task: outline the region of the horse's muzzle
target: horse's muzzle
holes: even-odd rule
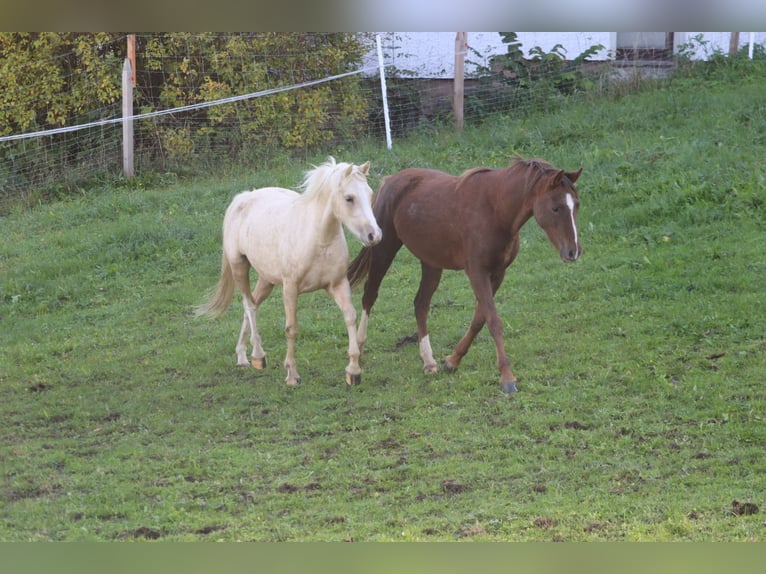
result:
[[[583,253],[583,247],[578,242],[575,248],[565,246],[561,248],[560,253],[561,258],[563,262],[573,262],[577,260]]]
[[[368,231],[365,236],[359,237],[364,246],[368,247],[373,246],[380,242],[382,238],[382,231],[377,227],[372,230]]]

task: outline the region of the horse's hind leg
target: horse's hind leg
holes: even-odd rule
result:
[[[432,297],[438,286],[442,275],[442,270],[427,265],[421,262],[421,280],[420,285],[414,300],[414,311],[417,324],[420,356],[423,362],[423,369],[425,373],[434,373],[438,371],[438,367],[434,359],[433,353],[428,332],[427,320]]]
[[[250,265],[245,258],[238,258],[233,260],[229,258],[233,279],[235,284],[242,294],[243,312],[243,320],[239,336],[235,350],[237,357],[237,366],[248,366],[246,341],[248,333],[255,332],[255,308],[250,291],[249,278]]]
[[[236,346],[237,366],[245,366],[252,364],[255,368],[262,369],[265,365],[265,354],[261,345],[261,339],[257,327],[257,307],[270,293],[273,286],[259,280],[253,293],[250,292],[249,274],[250,266],[246,259],[242,258],[231,264],[232,273],[235,283],[241,292],[243,299],[243,320],[238,341]],[[253,359],[252,363],[248,363],[246,342],[248,333],[250,334],[250,341],[253,348]]]
[[[346,383],[352,386],[361,383],[361,369],[359,364],[360,352],[357,335],[356,326],[356,311],[353,305],[350,287],[348,282],[344,277],[343,281],[337,285],[328,287],[328,292],[332,296],[336,303],[343,313],[344,321],[347,327],[349,343],[348,351],[349,363],[345,370],[345,377]]]
[[[297,386],[302,381],[298,372],[295,357],[295,342],[298,334],[297,307],[298,290],[296,285],[288,283],[283,283],[283,298],[285,314],[285,332],[287,340],[287,349],[284,364],[287,371],[287,375],[285,381],[288,386]]]
[[[266,358],[265,351],[262,346],[262,340],[259,332],[257,328],[257,311],[263,301],[269,296],[275,286],[259,278],[253,291],[252,296],[254,307],[252,314],[252,327],[251,332],[252,358],[251,363],[253,367],[260,370],[266,368]],[[243,329],[245,328],[245,324],[249,322],[247,316],[243,322]]]

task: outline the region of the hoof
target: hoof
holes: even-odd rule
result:
[[[450,374],[454,373],[457,369],[457,367],[453,367],[445,360],[443,364],[443,369],[446,373]]]
[[[431,374],[436,373],[440,370],[439,369],[438,365],[435,364],[431,365],[426,365],[422,368],[425,374]]]
[[[288,379],[285,381],[287,386],[290,387],[296,387],[300,385],[301,383],[301,379],[302,378],[298,377],[294,379]]]
[[[254,358],[251,360],[251,366],[258,370],[263,370],[266,366],[266,358],[265,356],[263,357],[258,359]]]
[[[516,381],[513,381],[509,382],[501,382],[500,384],[503,391],[507,393],[513,393],[518,392],[517,386],[516,385]]]
[[[346,373],[346,383],[350,386],[355,386],[361,384],[361,374],[352,374]]]

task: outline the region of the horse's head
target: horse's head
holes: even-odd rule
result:
[[[369,161],[360,166],[349,164],[341,168],[338,181],[338,187],[334,195],[334,211],[339,220],[366,246],[376,245],[382,238],[382,232],[376,221],[372,208],[372,198],[373,192],[367,182],[370,165]]]
[[[572,172],[561,170],[548,170],[540,179],[536,190],[533,211],[534,216],[539,225],[544,229],[553,245],[559,249],[561,259],[566,262],[575,261],[582,254],[583,250],[579,242],[576,221],[579,208],[579,197],[575,184],[582,171],[581,167],[580,170]]]

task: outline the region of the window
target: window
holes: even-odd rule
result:
[[[670,59],[673,54],[673,32],[617,32],[616,37],[616,60],[663,60]]]

